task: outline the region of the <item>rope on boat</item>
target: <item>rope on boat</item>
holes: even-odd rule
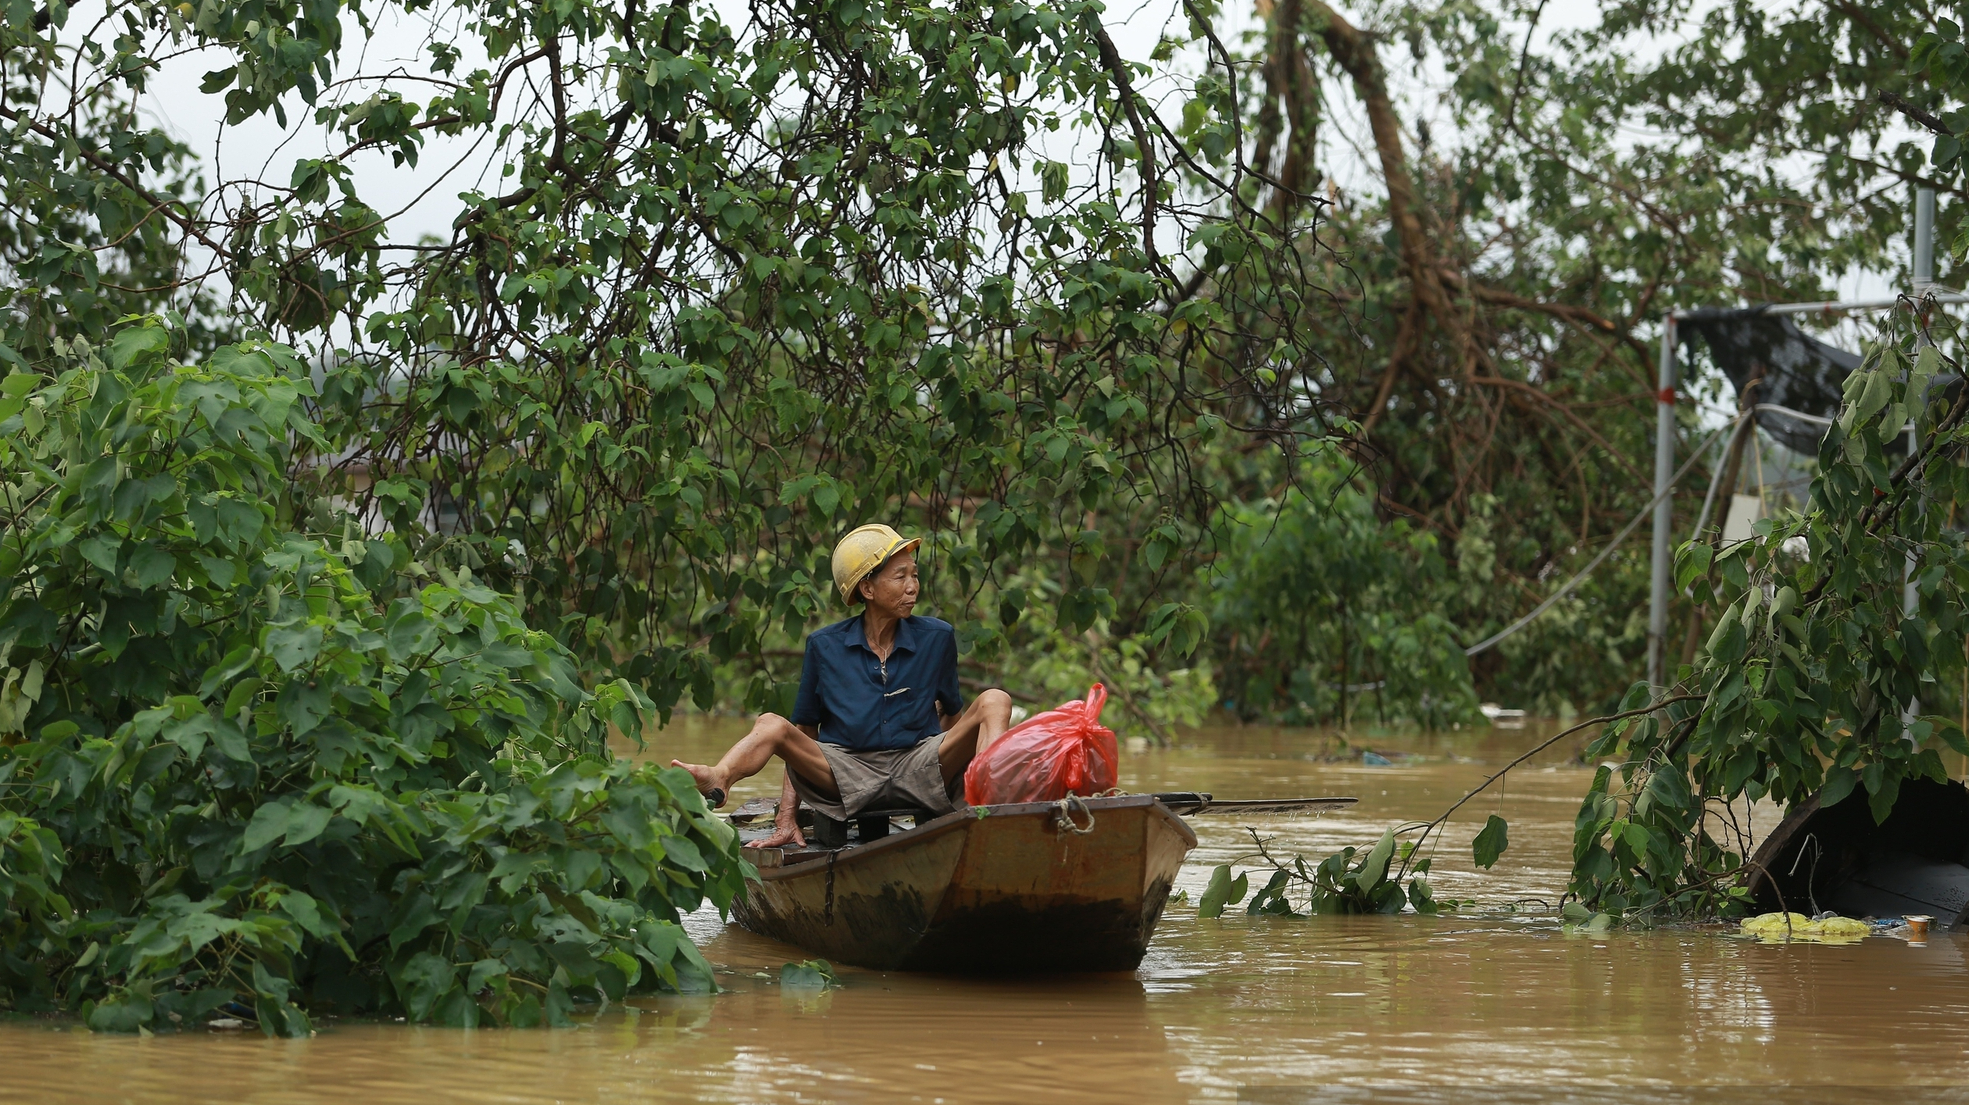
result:
[[[839,853],[839,849],[829,850],[827,861],[824,910],[824,925],[832,926],[834,920],[835,876],[834,866]]]
[[[1079,795],[1070,793],[1055,803],[1056,811],[1055,816],[1060,829],[1079,835],[1086,835],[1092,832],[1095,826],[1095,814]],[[1086,823],[1084,828],[1080,826],[1072,813],[1075,808],[1085,815]]]

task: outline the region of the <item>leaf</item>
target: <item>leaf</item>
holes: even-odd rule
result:
[[[152,1004],[147,995],[140,997],[123,988],[119,989],[92,1005],[85,1005],[82,1011],[83,1020],[92,1031],[108,1033],[134,1033],[152,1021]]]
[[[400,662],[407,662],[431,652],[436,646],[439,629],[421,612],[404,603],[387,627],[387,645],[391,658]]]
[[[1478,833],[1473,842],[1473,860],[1477,867],[1491,869],[1508,848],[1507,822],[1495,813],[1488,817],[1485,827]]]
[[[547,995],[542,1004],[544,1019],[550,1027],[572,1027],[573,1023],[570,1015],[573,1005],[572,997],[563,983],[556,979],[549,983]]]
[[[1265,886],[1252,896],[1247,906],[1247,915],[1296,916],[1290,905],[1287,895],[1291,876],[1288,870],[1281,868],[1275,870]]]
[[[162,731],[164,738],[182,749],[188,759],[195,760],[202,754],[208,741],[219,728],[219,724],[207,712],[201,711],[186,719],[167,724]]]
[[[253,852],[271,845],[288,831],[292,799],[278,799],[263,804],[256,810],[241,839],[240,850],[242,854]]]
[[[229,651],[222,659],[208,668],[201,679],[197,697],[209,700],[224,683],[235,678],[250,667],[252,662],[257,656],[257,651],[249,645],[242,644]]]
[[[1394,832],[1389,828],[1369,852],[1355,873],[1356,885],[1363,892],[1368,892],[1383,880],[1394,849]]]
[[[392,980],[404,1005],[409,1019],[420,1022],[427,1019],[440,998],[457,984],[457,970],[447,959],[430,952],[420,952],[411,957],[400,970],[392,972]]]
[[[295,737],[304,736],[316,729],[332,708],[333,690],[326,683],[293,679],[284,686],[275,701],[275,715],[290,727]]]
[[[1879,781],[1876,785],[1869,780],[1868,791],[1869,808],[1875,824],[1882,824],[1891,813],[1898,796],[1903,777],[1900,770],[1901,764],[1897,762],[1890,767],[1877,763],[1868,767],[1882,767]]]
[[[147,590],[163,586],[171,581],[177,566],[175,558],[167,551],[148,545],[139,545],[132,552],[130,566],[136,586],[141,590]]]
[[[238,575],[237,565],[229,560],[206,556],[202,554],[195,554],[195,559],[215,586],[222,589],[230,587]]]
[[[113,534],[99,534],[76,542],[76,549],[82,557],[112,579],[117,579],[118,561],[122,540]]]
[[[260,541],[266,530],[266,519],[257,506],[230,498],[220,499],[216,508],[219,536],[228,546],[237,548],[251,545]]]
[[[168,351],[170,340],[169,332],[155,325],[132,325],[118,332],[110,342],[108,359],[111,366],[121,371],[140,361],[146,361]]]
[[[326,808],[303,801],[295,803],[288,816],[284,843],[290,847],[302,845],[320,835],[327,827],[331,818],[331,812]]]
[[[1198,914],[1199,918],[1213,918],[1220,917],[1226,905],[1242,901],[1248,889],[1248,876],[1240,874],[1233,878],[1229,865],[1219,865],[1213,871],[1209,882],[1198,903]]]
[[[209,733],[213,745],[224,757],[237,762],[251,764],[253,760],[250,745],[245,734],[238,728],[231,724],[222,722],[213,724]]]
[[[389,945],[393,951],[417,937],[433,924],[437,924],[441,919],[428,893],[418,889],[401,901],[396,912],[396,918],[389,931]]]
[[[265,686],[265,681],[257,677],[242,680],[235,684],[229,692],[221,710],[221,717],[231,718],[250,705],[261,688]]]
[[[267,631],[263,646],[266,653],[286,672],[292,672],[311,663],[319,655],[324,639],[324,631],[322,625],[310,622],[296,625],[271,627]]]
[[[783,965],[780,972],[780,984],[786,989],[810,989],[823,990],[837,988],[841,985],[830,962],[823,959],[811,959],[797,963],[788,962]]]
[[[1456,903],[1449,899],[1439,904],[1434,898],[1432,888],[1423,878],[1415,877],[1410,880],[1408,891],[1409,904],[1414,907],[1418,914],[1433,915],[1440,913],[1444,908],[1454,908]]]
[[[585,942],[578,940],[559,940],[547,945],[547,951],[566,972],[570,980],[578,985],[586,984],[594,979],[599,965],[590,948]]]

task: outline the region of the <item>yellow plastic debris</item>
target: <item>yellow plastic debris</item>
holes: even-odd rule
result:
[[[1741,924],[1741,932],[1746,935],[1761,937],[1771,936],[1782,938],[1802,931],[1812,924],[1809,917],[1796,913],[1770,913],[1746,919]]]
[[[1826,943],[1847,943],[1857,941],[1869,935],[1871,928],[1863,921],[1842,917],[1831,917],[1816,921],[1799,913],[1770,913],[1747,919],[1741,923],[1741,933],[1770,943],[1791,940]]]

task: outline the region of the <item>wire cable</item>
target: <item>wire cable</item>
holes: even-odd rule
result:
[[[1670,479],[1665,487],[1623,527],[1595,558],[1550,596],[1532,610],[1492,636],[1465,649],[1466,656],[1478,655],[1518,632],[1568,594],[1610,556],[1653,510],[1655,506],[1672,493],[1678,483],[1704,455],[1709,447],[1724,430],[1732,427],[1718,427],[1702,444],[1692,451],[1688,459]]]
[[[1585,567],[1565,582],[1561,587],[1531,610],[1498,632],[1464,649],[1465,657],[1473,657],[1493,647],[1519,632],[1561,600],[1603,563],[1673,490],[1703,456],[1720,435],[1727,430],[1733,432],[1750,412],[1746,412],[1736,422],[1716,429],[1695,449],[1669,480],[1667,486],[1644,506]],[[1363,684],[1346,684],[1345,689],[1349,694],[1379,689],[1387,684],[1385,679]],[[1800,415],[1808,420],[1814,416]]]

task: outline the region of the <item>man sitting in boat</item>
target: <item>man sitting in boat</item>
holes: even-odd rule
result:
[[[1009,727],[1012,703],[1004,690],[986,689],[967,708],[958,682],[955,631],[947,621],[911,614],[921,588],[914,554],[921,539],[906,539],[884,524],[857,527],[837,544],[832,557],[832,576],[845,602],[864,605],[862,613],[813,632],[807,639],[798,694],[791,719],[767,713],[713,766],[671,762],[689,771],[714,808],[722,805],[734,784],[761,771],[775,755],[787,768],[773,834],[751,846],[805,845],[795,819],[797,800],[830,819],[853,820],[864,811],[905,808],[941,815],[958,808],[966,766]]]

